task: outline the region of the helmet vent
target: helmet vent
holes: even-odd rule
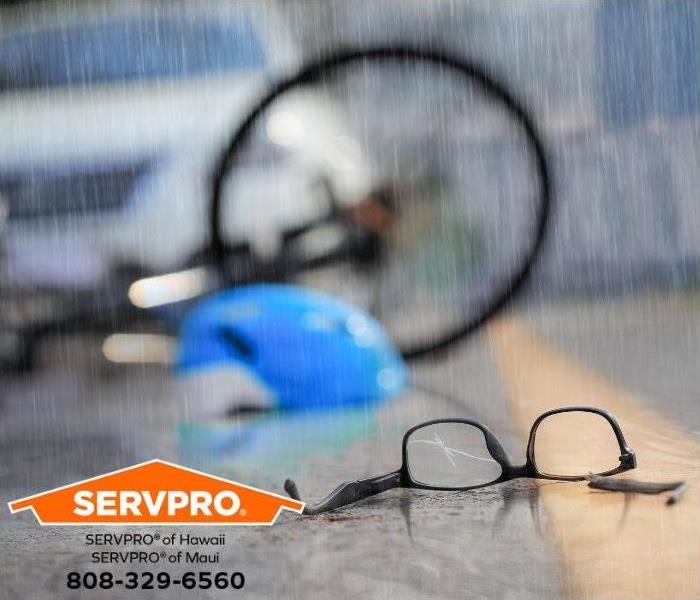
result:
[[[234,350],[236,357],[246,360],[249,360],[253,358],[255,354],[253,346],[242,334],[233,327],[225,327],[220,330],[220,335],[229,346]]]

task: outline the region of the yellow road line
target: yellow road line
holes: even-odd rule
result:
[[[592,490],[583,483],[561,483],[540,486],[540,498],[563,557],[566,593],[573,598],[700,598],[700,444],[694,436],[639,405],[627,394],[601,378],[562,356],[524,326],[512,320],[503,320],[490,327],[490,341],[518,425],[525,438],[535,417],[548,409],[566,405],[592,405],[607,409],[618,418],[628,443],[637,452],[638,468],[622,476],[649,481],[686,480],[691,486],[678,505],[667,507],[663,496],[633,495]]]

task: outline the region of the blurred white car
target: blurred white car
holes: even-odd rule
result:
[[[7,282],[53,285],[64,283],[92,285],[116,265],[127,264],[158,272],[176,269],[206,243],[209,178],[215,157],[275,73],[288,72],[300,58],[273,12],[257,13],[255,3],[130,4],[110,3],[107,9],[63,17],[55,13],[39,18],[34,11],[30,23],[6,17],[0,39],[0,198],[6,216],[2,238]],[[311,91],[295,94],[273,105],[226,189],[236,200],[226,203],[224,224],[232,240],[247,239],[260,254],[274,252],[280,230],[317,216],[324,201],[318,181],[324,177],[341,203],[359,201],[370,189],[372,176],[358,144],[348,133],[340,107],[327,96]]]

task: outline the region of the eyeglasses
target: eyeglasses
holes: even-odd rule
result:
[[[383,475],[342,483],[319,503],[305,505],[304,514],[313,515],[336,509],[394,488],[413,488],[431,490],[471,490],[519,478],[529,478],[568,481],[582,481],[590,474],[606,476],[636,468],[636,456],[627,444],[617,420],[609,413],[599,408],[574,406],[560,408],[543,413],[533,423],[527,444],[526,463],[520,466],[512,465],[499,441],[486,426],[474,420],[454,418],[426,421],[411,428],[404,435],[402,445],[402,465],[400,469]],[[296,484],[287,478],[284,488],[291,497],[300,500]]]

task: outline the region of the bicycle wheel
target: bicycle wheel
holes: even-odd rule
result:
[[[330,244],[326,253],[317,239],[315,254],[284,247],[276,259],[290,268],[279,275],[326,289],[369,307],[383,322],[407,359],[436,354],[467,337],[510,303],[522,289],[543,246],[551,205],[550,175],[544,147],[534,121],[516,97],[484,67],[441,51],[394,46],[342,51],[302,67],[297,73],[276,83],[258,101],[227,144],[213,170],[210,204],[211,252],[224,272],[228,250],[225,205],[254,218],[256,207],[235,193],[236,167],[265,129],[268,138],[278,104],[294,105],[293,97],[320,98],[342,117],[343,127],[337,130],[322,155],[330,165],[313,171],[326,186],[328,206],[325,216],[315,216],[301,237],[324,230],[333,225],[342,227],[334,233],[356,244]],[[366,166],[361,176],[339,178],[349,156]],[[271,204],[295,212],[295,195],[281,192]],[[279,118],[277,135],[285,135],[284,123]],[[236,284],[236,276],[228,273],[228,282]]]

